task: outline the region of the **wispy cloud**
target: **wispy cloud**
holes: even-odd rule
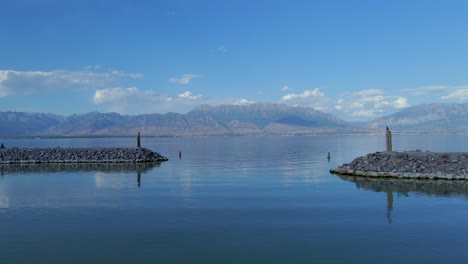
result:
[[[217,47],[216,51],[221,53],[225,53],[229,51],[228,50],[225,46],[226,45],[221,45]]]
[[[373,118],[387,114],[410,106],[406,97],[387,95],[383,90],[375,89],[367,89],[348,94],[346,95],[346,99],[341,98],[336,103],[334,107],[335,113],[339,113],[353,117],[360,118]]]
[[[399,97],[398,99],[393,102],[393,107],[399,109],[401,109],[406,108],[410,106],[408,102],[407,98],[403,97]]]
[[[354,97],[363,97],[363,98],[375,96],[380,96],[384,94],[385,93],[383,90],[377,89],[365,89],[367,90],[362,90],[355,92],[351,94]],[[373,100],[372,98],[371,100]]]
[[[168,82],[172,83],[181,84],[189,84],[192,79],[201,77],[200,75],[194,74],[183,74],[177,77],[172,77],[168,79]]]
[[[135,87],[123,88],[117,87],[119,88],[111,88],[99,90],[96,90],[93,98],[93,102],[98,105],[101,104],[111,104],[117,102],[122,103],[124,100],[126,104],[130,100],[136,99],[137,104],[141,98],[145,98],[147,101],[149,97],[151,101],[158,96],[156,92],[152,91],[142,91]]]
[[[328,111],[330,107],[330,102],[329,98],[325,96],[324,92],[321,92],[319,88],[316,88],[312,90],[306,90],[299,94],[295,93],[290,93],[282,97],[279,102],[294,106],[300,106],[311,107],[318,110],[323,111]]]
[[[438,100],[455,101],[460,102],[464,102],[468,101],[468,85],[455,86],[451,85],[427,85],[429,86],[417,87],[418,88],[401,89],[402,92],[409,94],[418,96],[420,98],[425,97],[431,102],[435,102]]]
[[[281,88],[281,91],[292,91],[292,88],[291,90],[288,86],[284,86],[285,87]]]
[[[169,112],[186,113],[199,106],[204,104],[212,106],[226,104],[244,105],[256,103],[252,100],[233,98],[208,98],[201,95],[195,95],[189,91],[176,95],[163,95],[158,93],[154,90],[142,90],[135,87],[122,88],[122,87],[111,88],[96,90],[92,102],[98,107],[100,111],[111,112],[115,112],[123,114],[168,113]]]
[[[464,102],[468,101],[468,86],[457,86],[455,87],[451,87],[450,91],[451,92],[446,95],[439,97],[443,100],[447,100],[454,99],[458,101]]]
[[[131,87],[125,88],[118,87],[114,88],[96,90],[92,101],[96,105],[100,106],[105,111],[110,111],[125,114],[161,113],[174,112],[184,113],[189,111],[201,104],[208,103],[210,100],[204,100],[201,95],[194,95],[189,90],[183,93],[175,96],[163,95],[158,94],[155,90],[142,90],[135,87]]]
[[[246,105],[253,104],[256,102],[251,100],[245,99],[241,99],[239,100],[238,100],[232,103],[235,105]]]
[[[368,118],[375,117],[376,113],[376,110],[374,109],[363,109],[359,110],[353,111],[351,115],[354,117],[364,117]]]
[[[407,93],[415,95],[424,95],[438,93],[446,91],[451,89],[451,87],[450,86],[442,85],[433,85],[429,86],[426,86],[415,88],[401,89],[401,91]]]
[[[102,66],[98,64],[94,64],[96,65],[88,65],[83,68],[86,70],[98,70],[102,68]]]
[[[289,101],[301,99],[305,99],[315,97],[321,97],[325,95],[325,94],[321,92],[318,88],[313,89],[315,90],[306,90],[301,94],[297,94],[291,93],[284,96],[283,96],[281,100],[284,101]]]
[[[111,72],[111,74],[116,76],[123,77],[128,77],[134,79],[140,79],[144,77],[145,76],[141,73],[127,73],[120,71],[115,71],[115,70]]]
[[[143,77],[143,74],[137,73],[127,73],[120,71],[101,72],[85,71],[68,71],[64,70],[46,71],[26,71],[0,70],[0,97],[4,97],[16,94],[34,94],[40,92],[51,90],[64,89],[72,90],[79,89],[98,89],[116,85],[122,78],[130,78],[135,79]]]
[[[196,100],[200,98],[200,96],[195,96],[189,91],[187,91],[183,93],[178,95],[177,97],[183,99],[192,100]]]

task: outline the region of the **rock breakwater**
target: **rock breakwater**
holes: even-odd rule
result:
[[[331,173],[342,175],[349,175],[369,177],[384,177],[395,178],[418,179],[447,179],[468,180],[468,153],[440,153],[416,150],[415,151],[395,152],[381,152],[371,153],[365,156],[359,157],[355,159],[349,164],[344,164],[333,170],[330,170]]]
[[[54,163],[129,163],[156,162],[167,161],[168,159],[160,154],[145,148],[10,148],[6,149],[0,149],[0,164]]]

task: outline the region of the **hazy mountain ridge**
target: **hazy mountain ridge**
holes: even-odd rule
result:
[[[0,113],[0,136],[68,136],[91,135],[114,135],[119,136],[134,135],[139,132],[146,135],[159,136],[219,135],[273,134],[300,134],[323,133],[336,133],[350,127],[346,122],[336,117],[311,108],[299,107],[292,107],[282,104],[266,104],[234,105],[225,105],[213,107],[201,106],[186,114],[171,113],[163,114],[147,114],[132,116],[109,113],[90,112],[85,114],[68,116],[68,117],[37,113],[10,112]]]
[[[297,126],[338,126],[349,126],[346,122],[334,116],[319,111],[312,108],[300,107],[291,107],[284,104],[260,103],[244,105],[224,105],[213,107],[205,105],[196,108],[186,115],[204,115],[211,116],[223,125],[234,120],[241,120],[245,122],[254,124],[261,129],[271,123],[282,123]]]
[[[468,131],[468,103],[461,104],[451,103],[436,103],[432,104],[422,104],[407,108],[393,114],[376,119],[367,123],[364,127],[370,130],[381,130],[388,126],[394,130],[398,130],[402,132],[438,133],[457,132],[463,132]]]
[[[10,112],[0,112],[0,135],[9,135],[24,136],[33,135],[39,131],[44,131],[51,127],[58,125],[63,122],[65,118],[61,116],[51,114],[37,113],[14,112],[8,111]]]
[[[368,133],[383,132],[388,125],[394,132],[437,133],[468,133],[468,103],[462,104],[424,104],[407,108],[393,114],[363,123],[348,123],[334,116],[306,107],[292,107],[282,104],[257,103],[248,105],[225,105],[213,107],[203,105],[186,114],[173,113],[159,114],[147,114],[132,116],[113,113],[106,113],[92,112],[78,115],[62,116],[40,113],[8,112],[0,112],[0,136],[6,137],[41,136],[133,136],[140,132],[146,136],[241,135],[277,134],[283,135],[352,133]]]

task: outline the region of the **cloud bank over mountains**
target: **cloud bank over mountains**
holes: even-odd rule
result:
[[[253,92],[250,96],[236,94],[236,91],[223,91],[222,96],[212,96],[195,91],[192,85],[196,81],[209,78],[195,73],[175,75],[167,78],[167,82],[158,84],[162,88],[154,87],[146,87],[139,82],[146,77],[143,73],[129,73],[122,71],[105,69],[100,65],[91,65],[75,71],[67,70],[38,71],[0,70],[0,101],[10,97],[34,99],[35,96],[62,94],[61,100],[83,100],[83,104],[90,105],[83,112],[91,111],[112,112],[123,114],[165,113],[170,112],[186,113],[200,105],[245,105],[263,101],[262,96]],[[468,101],[468,86],[446,86],[438,85],[396,90],[392,92],[379,89],[364,89],[335,94],[331,88],[298,89],[289,85],[277,86],[270,89],[276,91],[278,99],[270,102],[275,103],[282,103],[292,106],[302,106],[309,107],[338,116],[345,120],[351,121],[358,120],[368,120],[390,114],[410,106],[413,97],[424,97],[442,101],[451,101],[464,102]],[[56,112],[51,108],[43,107],[42,112]],[[16,105],[15,109],[0,109],[22,111],[21,105]],[[160,89],[169,85],[170,89]]]

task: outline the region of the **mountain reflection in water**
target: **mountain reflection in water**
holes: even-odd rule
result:
[[[357,189],[362,189],[377,192],[385,192],[387,201],[387,219],[390,224],[392,221],[392,212],[394,207],[393,202],[393,193],[397,193],[399,196],[408,197],[409,193],[413,193],[431,196],[441,197],[460,196],[468,199],[468,181],[460,180],[422,180],[382,178],[372,178],[338,175],[343,180],[355,183]]]

